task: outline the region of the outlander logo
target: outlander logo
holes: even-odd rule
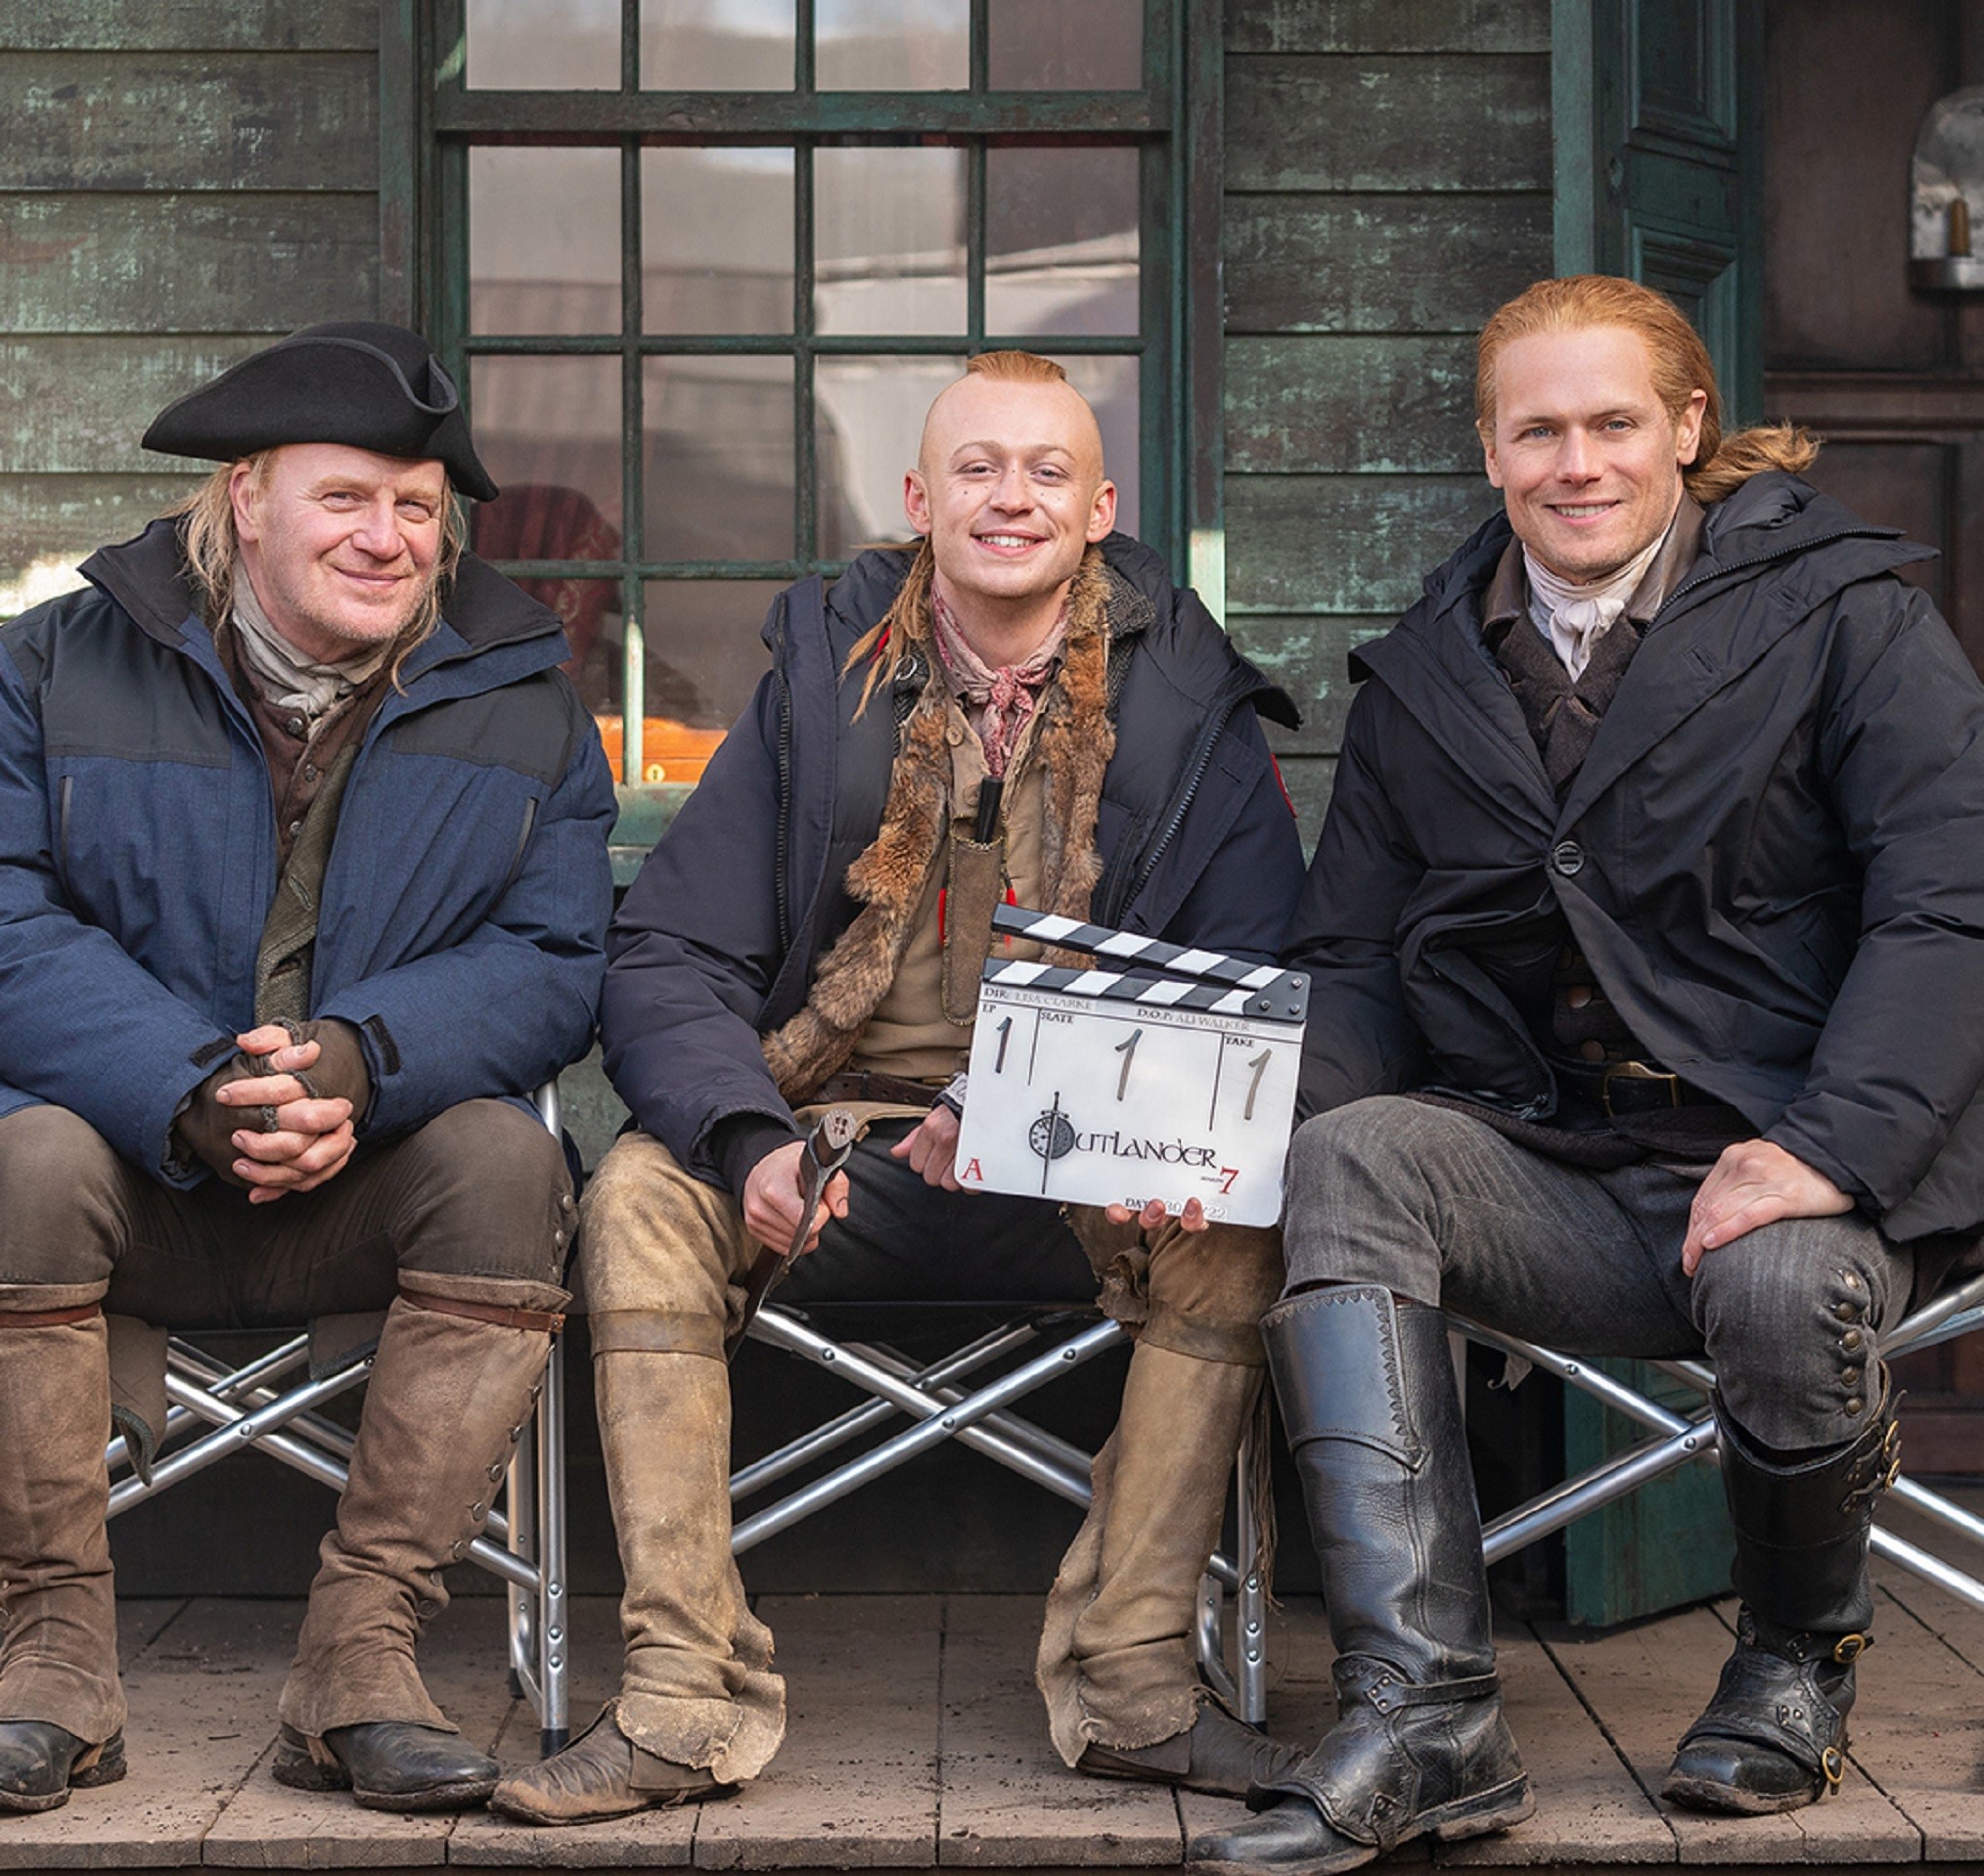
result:
[[[1049,1163],[1075,1151],[1112,1158],[1203,1169],[1217,1164],[1218,1152],[1212,1145],[1191,1143],[1181,1139],[1147,1138],[1118,1130],[1079,1133],[1060,1105],[1058,1093],[1050,1109],[1042,1112],[1029,1129],[1028,1145],[1034,1154]]]

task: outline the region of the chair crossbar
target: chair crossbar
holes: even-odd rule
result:
[[[212,1395],[189,1380],[167,1373],[168,1396],[211,1423],[215,1430],[165,1457],[154,1467],[151,1482],[134,1477],[122,1480],[110,1495],[108,1515],[113,1515],[252,1444],[267,1448],[285,1425],[327,1400],[359,1384],[366,1377],[360,1367],[306,1384],[269,1403],[247,1411]]]
[[[1697,1457],[1716,1455],[1720,1445],[1712,1413],[1691,1419],[1590,1363],[1454,1315],[1451,1319],[1466,1337],[1554,1374],[1660,1436],[1616,1454],[1484,1526],[1483,1556],[1492,1564]],[[1880,1340],[1883,1358],[1932,1347],[1984,1327],[1984,1273],[1966,1280],[1905,1318]],[[1984,1583],[1874,1522],[1870,1537],[1871,1552],[1955,1595],[1972,1607],[1984,1610]],[[1984,1545],[1984,1520],[1912,1479],[1897,1477],[1890,1488],[1893,1497],[1954,1534]],[[1706,1397],[1713,1393],[1714,1375],[1706,1362],[1689,1360],[1658,1360],[1647,1364]]]
[[[190,1343],[172,1339],[172,1367],[180,1374],[203,1383],[213,1398],[235,1404],[264,1405],[281,1398],[270,1384],[270,1378],[259,1378],[243,1369],[233,1371]],[[355,1446],[355,1435],[317,1412],[299,1414],[292,1423],[293,1431],[306,1432],[320,1448],[335,1453],[348,1463]],[[200,1416],[189,1407],[175,1403],[168,1410],[165,1433],[169,1434]],[[302,1356],[284,1364],[283,1373],[302,1365],[307,1358]]]
[[[737,1555],[932,1448],[972,1428],[988,1415],[1101,1354],[1126,1334],[1121,1324],[1108,1319],[1008,1372],[960,1403],[950,1404],[921,1393],[881,1367],[785,1316],[762,1312],[752,1326],[752,1334],[847,1375],[853,1383],[891,1402],[919,1422],[734,1528],[733,1550]],[[1004,1463],[1053,1490],[1047,1470],[1033,1455],[1016,1452]]]
[[[1484,1560],[1492,1564],[1688,1462],[1716,1450],[1716,1431],[1711,1418],[1693,1422],[1679,1420],[1677,1430],[1666,1439],[1643,1443],[1544,1493],[1515,1511],[1497,1518],[1483,1528]]]
[[[1070,1501],[1086,1507],[1093,1499],[1090,1479],[1092,1455],[1015,1413],[1002,1411],[989,1414],[971,1434],[978,1436],[997,1435],[1011,1447],[1021,1449],[1058,1472],[1063,1484],[1057,1486],[1044,1477],[1041,1482]],[[897,1351],[881,1346],[854,1342],[847,1347],[900,1378],[911,1379],[915,1365]],[[967,1391],[956,1386],[937,1383],[919,1383],[920,1391],[953,1407],[969,1397]],[[989,1436],[977,1449],[991,1454],[995,1448]]]
[[[734,1502],[798,1469],[889,1418],[896,1408],[879,1398],[850,1409],[758,1460],[736,1471],[729,1489]],[[999,1328],[935,1363],[904,1376],[916,1387],[928,1388],[965,1376],[1036,1338],[1039,1332],[1028,1323]]]

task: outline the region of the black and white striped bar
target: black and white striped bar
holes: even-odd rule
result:
[[[1097,969],[1079,969],[1021,961],[989,961],[980,975],[983,983],[1152,1006],[1209,1012],[1231,1016],[1299,1023],[1306,1012],[1306,979],[1295,973],[1271,973],[1273,983],[1267,991]]]
[[[1018,907],[998,906],[992,915],[995,933],[1093,954],[1113,962],[1134,963],[1204,983],[1229,985],[1251,996],[1240,1002],[1217,999],[1211,1002],[1097,988],[1103,982],[1122,981],[1172,989],[1164,980],[1099,971],[1048,970],[1045,966],[987,964],[984,981],[1018,982],[1001,971],[1022,969],[1044,973],[1032,981],[1033,987],[1068,990],[1078,994],[1286,1020],[1300,1020],[1306,1014],[1307,975],[1203,949],[1180,947],[1160,940]]]
[[[1093,954],[1119,963],[1133,962],[1184,976],[1260,990],[1267,989],[1286,974],[1275,965],[1255,964],[1212,950],[1179,947],[1157,939],[1015,907],[998,906],[993,913],[994,932]]]

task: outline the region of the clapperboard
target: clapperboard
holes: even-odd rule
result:
[[[993,960],[983,967],[957,1162],[959,1181],[969,1187],[1100,1205],[1113,1202],[1139,1208],[1155,1196],[1173,1213],[1196,1196],[1212,1221],[1270,1226],[1280,1215],[1284,1160],[1291,1125],[1308,991],[1306,975],[1032,911],[1001,907],[994,914],[995,932],[1096,955],[1097,967],[1081,969]]]

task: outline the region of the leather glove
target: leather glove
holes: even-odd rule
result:
[[[180,1159],[199,1159],[227,1184],[246,1188],[248,1183],[231,1170],[238,1153],[231,1140],[238,1131],[279,1132],[280,1124],[274,1106],[240,1107],[221,1104],[215,1097],[218,1090],[231,1082],[273,1074],[270,1058],[236,1053],[219,1064],[197,1088],[173,1123],[173,1140]],[[293,1042],[316,1041],[319,1046],[319,1060],[307,1071],[290,1071],[311,1097],[349,1099],[354,1123],[361,1123],[370,1104],[372,1088],[357,1028],[338,1019],[321,1019],[302,1024],[284,1022]]]

